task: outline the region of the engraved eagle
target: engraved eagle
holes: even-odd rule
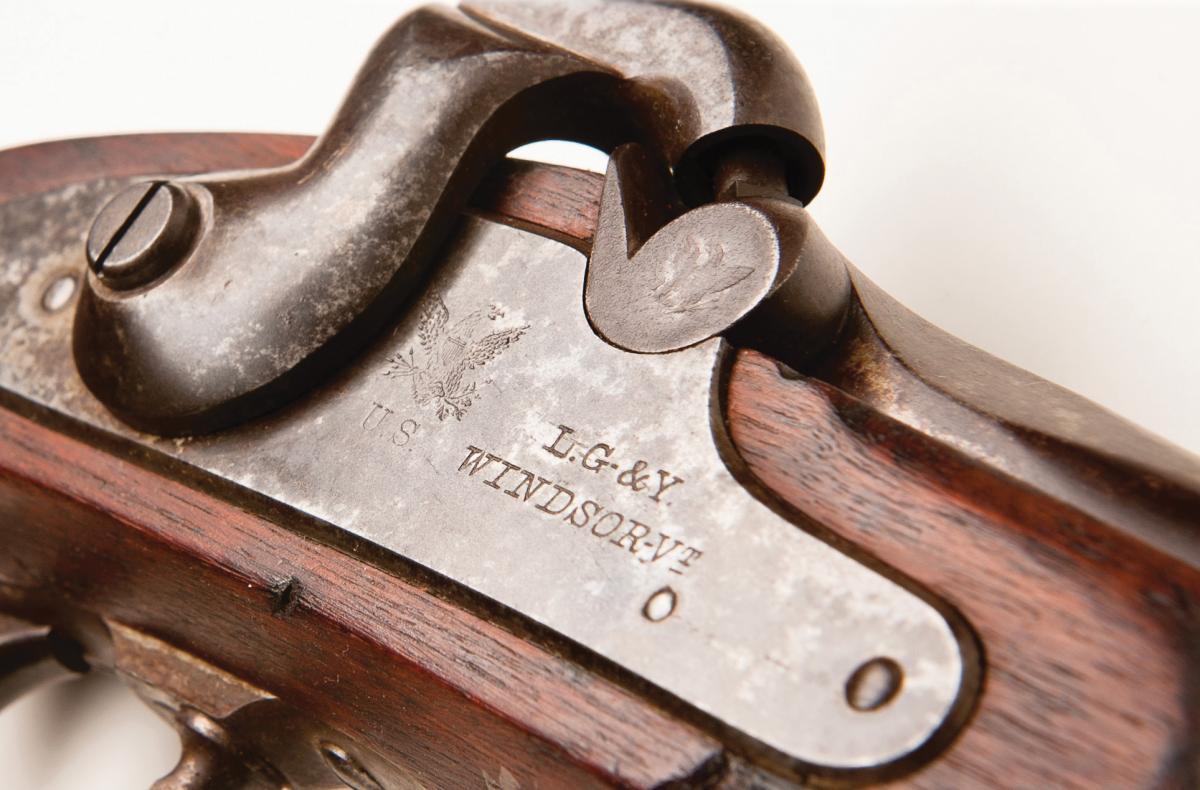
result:
[[[726,261],[726,249],[720,242],[712,243],[701,237],[692,237],[690,246],[680,246],[661,265],[658,272],[658,281],[651,291],[651,298],[658,303],[670,314],[687,313],[705,308],[750,276],[755,270],[749,266],[739,266]]]
[[[417,331],[417,339],[422,359],[417,361],[415,348],[390,356],[383,375],[390,378],[409,378],[415,403],[422,406],[434,404],[439,421],[451,416],[460,421],[478,394],[471,372],[484,366],[521,338],[529,324],[487,332],[488,324],[504,316],[503,310],[494,305],[486,310],[476,310],[450,326],[450,313],[440,295],[434,294],[424,302]]]

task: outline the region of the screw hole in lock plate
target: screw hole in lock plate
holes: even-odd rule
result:
[[[646,620],[655,623],[664,621],[674,613],[678,605],[678,595],[670,586],[664,586],[650,595],[643,607],[642,613]]]
[[[382,790],[382,787],[360,763],[345,750],[336,744],[323,740],[318,747],[319,753],[327,765],[338,777],[342,781],[353,790]]]
[[[903,670],[897,662],[887,657],[876,657],[862,664],[851,674],[846,683],[846,700],[853,709],[863,712],[878,711],[897,697],[903,685]]]
[[[70,303],[76,293],[78,282],[75,276],[67,274],[57,278],[46,288],[41,302],[43,309],[50,313],[54,313],[60,311]]]

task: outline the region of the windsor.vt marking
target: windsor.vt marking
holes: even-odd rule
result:
[[[578,485],[555,481],[539,472],[474,445],[467,445],[457,472],[466,477],[476,479],[485,487],[500,493],[546,518],[562,523],[608,547],[625,552],[640,564],[665,569],[671,573],[681,575],[693,569],[703,555],[703,551],[656,528],[649,523],[588,495]],[[598,442],[572,457],[565,440],[574,430],[560,424],[558,439],[541,448],[557,458],[573,462],[578,460],[583,469],[595,473],[615,467],[615,463],[607,460],[616,452],[611,445]],[[644,493],[644,498],[659,504],[665,492],[684,481],[664,470],[657,470],[657,482],[647,482],[654,476],[640,472],[648,465],[643,459],[632,462],[625,480],[618,471],[615,485]]]

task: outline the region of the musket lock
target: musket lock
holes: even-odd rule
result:
[[[539,139],[565,138],[616,151],[586,282],[586,306],[595,330],[616,346],[642,352],[673,351],[725,331],[739,321],[787,361],[821,346],[837,331],[850,290],[846,272],[800,206],[815,195],[823,178],[823,137],[817,106],[801,68],[783,45],[759,25],[726,11],[685,4],[483,2],[453,10],[425,7],[400,20],[373,50],[331,126],[303,159],[289,166],[263,171],[213,174],[138,187],[115,198],[96,220],[87,247],[92,268],[80,298],[74,333],[75,362],[87,386],[114,414],[136,428],[164,436],[218,431],[266,412],[318,385],[399,316],[482,176],[511,148]],[[742,321],[774,293],[771,321]],[[775,329],[780,308],[788,315],[785,333]]]

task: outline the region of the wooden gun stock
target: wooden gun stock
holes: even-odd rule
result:
[[[289,781],[320,785],[334,775],[353,786],[522,787],[728,787],[847,783],[762,752],[715,720],[566,641],[439,577],[260,497],[7,397],[0,413],[0,610],[0,702],[76,643],[90,665],[115,671],[165,707],[184,735],[185,757],[166,785],[184,787],[197,776],[223,776],[218,785],[270,786],[274,774],[243,755],[289,766]],[[738,353],[721,390],[728,431],[757,488],[800,523],[889,573],[913,580],[960,612],[982,645],[983,686],[956,738],[854,783],[886,782],[915,787],[1200,787],[1200,463],[1097,408],[940,334],[856,276],[853,309],[836,347],[799,373],[753,350]],[[55,143],[0,153],[0,202],[101,176],[182,173],[280,165],[303,154],[310,138],[244,135],[158,135]],[[599,175],[510,161],[477,192],[474,211],[585,248],[594,230],[602,181]]]

